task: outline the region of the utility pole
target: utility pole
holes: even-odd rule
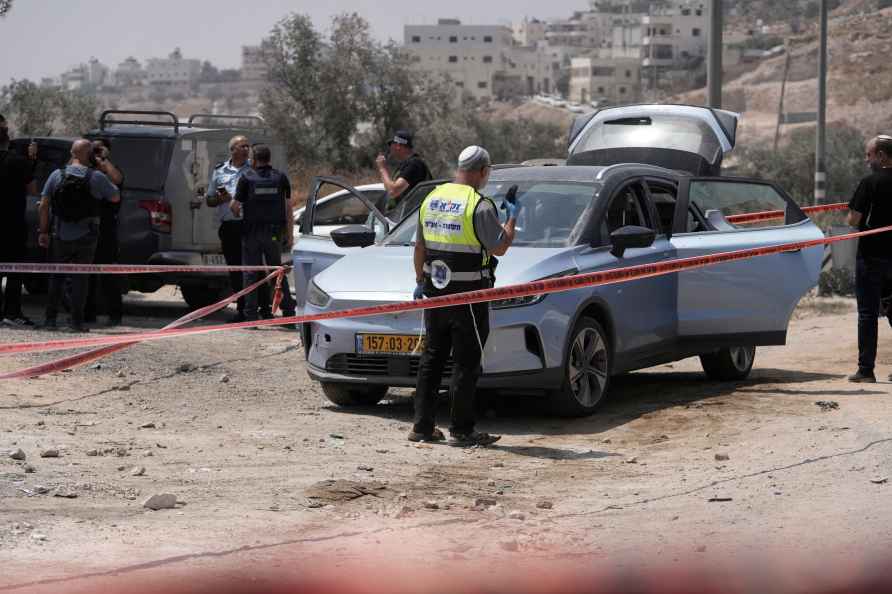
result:
[[[722,105],[722,74],[723,30],[722,0],[709,0],[710,25],[709,29],[707,67],[707,103],[709,107],[720,109]]]
[[[826,198],[827,179],[826,172],[826,107],[828,58],[827,53],[828,29],[828,0],[820,0],[820,38],[818,84],[817,132],[816,137],[814,203],[817,204]]]

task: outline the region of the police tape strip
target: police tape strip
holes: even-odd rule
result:
[[[135,265],[105,264],[63,264],[43,263],[39,264],[29,263],[0,263],[0,273],[25,274],[38,273],[61,274],[140,274],[163,273],[218,273],[241,272],[265,272],[274,271],[280,268],[290,268],[290,266],[213,266]]]
[[[745,224],[768,220],[781,219],[785,217],[785,211],[781,210],[769,211],[726,216],[726,220],[730,223],[739,224]],[[836,203],[809,207],[804,207],[801,209],[805,214],[810,215],[825,212],[839,211],[848,209],[848,203]]]
[[[756,257],[800,250],[869,235],[892,231],[892,225],[882,228],[819,239],[684,258],[652,264],[646,264],[513,285],[406,302],[402,302],[267,320],[252,321],[223,325],[181,329],[171,329],[137,334],[48,341],[35,343],[0,344],[0,355],[34,352],[42,352],[155,340],[248,328],[301,323],[331,319],[365,317],[429,309],[539,295],[595,286],[606,285],[653,277]]]
[[[0,374],[0,380],[5,380],[31,378],[79,366],[104,357],[125,349],[140,341],[132,341],[126,343],[94,349],[86,352],[13,372]],[[284,269],[279,269],[264,278],[216,303],[196,310],[166,325],[164,329],[176,328],[209,315],[226,307],[231,303],[248,294],[275,277],[277,280],[282,278]]]

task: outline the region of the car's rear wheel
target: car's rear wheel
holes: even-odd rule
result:
[[[223,290],[217,287],[192,284],[180,285],[183,298],[189,307],[194,310],[216,303],[222,299],[225,295]]]
[[[552,408],[557,414],[565,416],[583,416],[592,414],[607,395],[610,380],[611,346],[608,336],[599,322],[593,318],[583,317],[578,321],[571,334],[564,366],[564,376],[561,389],[551,394]]]
[[[351,384],[326,382],[322,384],[322,388],[325,395],[331,402],[340,406],[348,407],[353,406],[366,406],[375,405],[383,399],[388,390],[388,386],[377,386],[379,385],[368,386]]]
[[[710,379],[724,381],[742,380],[748,376],[753,366],[756,348],[755,346],[741,346],[737,347],[724,348],[712,353],[701,355],[700,360],[705,373]]]

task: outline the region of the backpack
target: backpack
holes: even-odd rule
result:
[[[84,177],[68,174],[64,168],[61,171],[61,181],[54,191],[51,198],[51,205],[54,216],[65,222],[75,222],[90,218],[96,218],[99,214],[99,201],[95,199],[91,191],[90,182],[93,171],[89,169]]]

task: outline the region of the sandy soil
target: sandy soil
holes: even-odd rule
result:
[[[892,475],[892,401],[885,377],[892,369],[891,329],[881,327],[878,385],[847,384],[856,354],[855,317],[851,301],[812,300],[797,309],[787,347],[760,348],[749,380],[725,385],[705,380],[695,359],[615,378],[611,398],[599,415],[573,420],[550,418],[535,402],[504,399],[487,405],[480,428],[504,435],[496,448],[466,450],[406,442],[413,407],[408,390],[377,406],[347,411],[330,405],[306,374],[296,334],[282,330],[240,331],[136,346],[102,361],[101,366],[0,385],[0,451],[22,448],[26,461],[0,458],[0,591],[106,591],[128,579],[146,580],[184,572],[296,572],[307,566],[422,562],[455,569],[534,562],[550,564],[669,564],[690,558],[737,558],[781,552],[836,559],[886,551],[892,542],[890,494]],[[170,302],[129,301],[136,327],[157,327],[181,310]],[[142,504],[155,493],[176,494],[177,508],[150,512]],[[325,480],[352,481],[353,500],[315,485]],[[0,370],[12,370],[50,355],[0,358]],[[50,334],[2,329],[3,342],[36,339]],[[59,457],[40,457],[45,449],[58,449]],[[824,410],[817,401],[837,403],[839,408]]]

